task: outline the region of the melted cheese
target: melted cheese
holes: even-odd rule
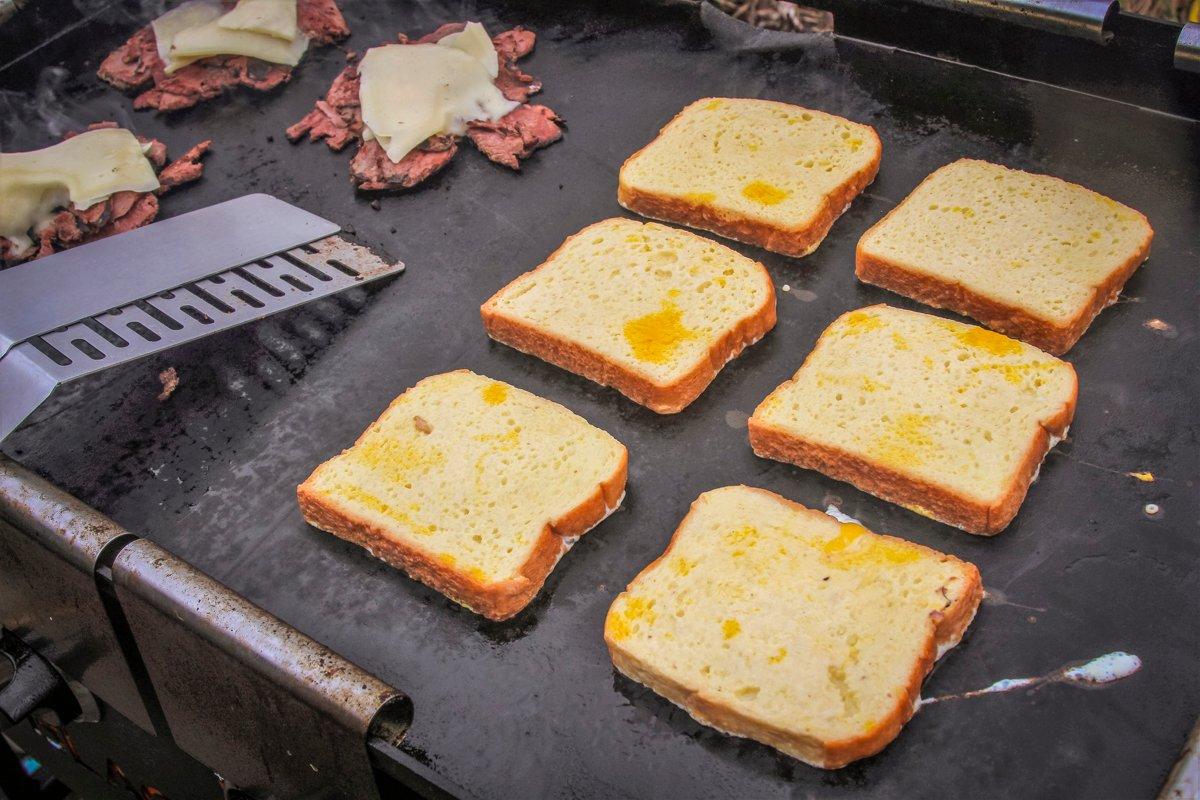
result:
[[[55,209],[73,203],[78,209],[84,209],[120,191],[149,192],[160,187],[152,165],[146,157],[143,145],[126,129],[101,129],[86,132],[53,146],[36,151],[0,154],[0,234],[21,244],[28,244],[28,232],[46,222]]]
[[[232,30],[241,30],[265,35],[291,42],[295,40],[298,34],[296,0],[239,0],[236,7],[221,17],[217,24],[222,28]]]
[[[181,61],[217,55],[236,55],[252,57],[272,63],[293,66],[297,64],[307,48],[308,38],[298,34],[293,42],[249,31],[224,29],[217,20],[180,31],[175,35],[170,51],[170,58],[166,72],[170,73],[182,66]]]
[[[437,43],[443,46],[456,48],[470,55],[481,63],[492,79],[496,78],[498,74],[498,56],[492,41],[488,36],[484,27],[479,23],[468,23],[462,31],[444,37]]]
[[[179,6],[153,20],[151,24],[155,34],[157,54],[167,67],[168,73],[197,59],[172,59],[170,52],[175,36],[181,31],[211,22],[222,16],[222,8],[218,0],[188,0]]]
[[[481,25],[470,22],[463,32],[446,37],[436,44],[388,45],[368,50],[360,65],[360,100],[365,128],[364,138],[377,139],[392,161],[397,162],[426,139],[437,134],[464,134],[469,121],[498,119],[513,110],[518,104],[505,98],[491,80],[496,75],[497,59],[495,48]]]

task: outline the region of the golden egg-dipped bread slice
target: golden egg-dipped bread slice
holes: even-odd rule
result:
[[[1024,172],[982,161],[965,159],[944,166],[927,177],[903,202],[863,235],[857,247],[856,272],[859,279],[940,308],[946,308],[973,317],[989,327],[1032,344],[1052,354],[1062,354],[1072,347],[1102,309],[1114,302],[1128,279],[1149,254],[1153,232],[1144,215],[1103,195],[1055,177]]]
[[[626,208],[649,217],[702,229],[790,256],[805,256],[817,248],[834,222],[878,173],[882,146],[874,128],[829,114],[775,101],[733,98],[704,98],[686,107],[646,146],[625,161],[619,173],[618,200]]]
[[[510,282],[483,305],[480,313],[490,337],[619,391],[658,413],[677,413],[698,397],[725,364],[768,332],[776,322],[775,291],[764,266],[724,246],[689,232],[657,224],[614,218],[593,224],[567,239],[542,265]]]
[[[817,767],[836,768],[884,749],[914,713],[922,683],[938,657],[959,642],[980,604],[983,586],[975,566],[934,550],[838,521],[764,490],[735,485],[706,492],[695,501],[662,556],[645,568],[613,603],[605,623],[605,640],[617,669],[678,705],[699,721],[734,735],[752,738]]]
[[[986,329],[878,304],[842,315],[826,329],[798,372],[761,402],[748,422],[750,441],[756,454],[814,469],[921,514],[977,534],[996,534],[1014,518],[1048,450],[1065,435],[1074,413],[1078,386],[1073,366],[1031,346]]]
[[[504,383],[462,370],[425,378],[395,400],[350,449],[319,466],[297,490],[301,509],[308,523],[354,543],[479,614],[498,621],[514,615],[532,600],[559,559],[581,535],[618,507],[627,477],[627,451],[618,441],[560,405]]]

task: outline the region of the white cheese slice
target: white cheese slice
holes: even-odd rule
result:
[[[495,78],[498,74],[498,56],[493,43],[482,24],[475,22],[469,22],[463,31],[448,35],[439,40],[438,44],[459,49],[474,57],[483,64],[490,77]]]
[[[426,139],[437,134],[464,134],[469,121],[499,119],[520,104],[506,99],[492,81],[496,58],[494,47],[484,31],[482,43],[472,31],[453,46],[444,44],[450,36],[436,44],[388,45],[368,50],[359,66],[360,84],[359,96],[364,124],[364,139],[377,139],[392,162],[398,162]],[[482,26],[472,23],[481,33]]]
[[[172,66],[171,62],[170,49],[175,37],[180,31],[205,24],[221,17],[224,10],[218,0],[189,0],[152,21],[151,25],[155,33],[156,47],[159,57],[168,67]],[[197,59],[192,58],[173,65],[176,69]]]
[[[239,0],[235,8],[220,17],[218,24],[221,28],[233,30],[243,30],[270,36],[291,42],[295,40],[298,32],[296,0]]]
[[[82,210],[120,191],[150,192],[160,187],[152,165],[145,155],[143,146],[129,130],[116,128],[89,131],[47,148],[28,152],[0,153],[0,235],[24,245],[29,244],[28,232],[47,222],[55,209],[73,203]]]
[[[174,37],[170,52],[170,59],[166,70],[169,74],[181,66],[180,61],[218,55],[237,55],[257,58],[271,63],[295,66],[303,55],[308,45],[308,38],[300,33],[291,42],[267,35],[241,30],[231,30],[220,27],[218,19],[198,26],[179,31]]]

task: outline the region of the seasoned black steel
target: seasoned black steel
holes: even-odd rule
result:
[[[41,67],[62,62],[73,76],[57,108],[85,122],[116,116],[178,149],[210,135],[217,139],[202,182],[163,199],[169,215],[253,190],[267,191],[354,227],[362,242],[391,250],[411,267],[402,284],[322,303],[82,385],[5,444],[5,451],[412,697],[415,720],[393,760],[462,792],[485,797],[1147,797],[1159,791],[1199,710],[1200,591],[1195,403],[1200,372],[1196,351],[1200,125],[1186,115],[1195,76],[1170,68],[1174,29],[1128,67],[1139,76],[1155,62],[1175,74],[1160,85],[1129,85],[1116,61],[1138,48],[1121,33],[1153,26],[1119,16],[1108,46],[1036,32],[1006,33],[989,19],[937,28],[955,58],[972,42],[976,62],[998,70],[1015,63],[1037,82],[841,37],[814,50],[747,54],[714,47],[690,9],[551,8],[529,3],[398,3],[361,0],[345,4],[356,50],[467,15],[493,28],[525,23],[541,37],[525,67],[547,86],[539,99],[568,119],[565,141],[533,155],[518,176],[465,148],[446,171],[420,190],[381,199],[377,210],[348,184],[347,155],[283,141],[283,129],[303,115],[346,62],[336,50],[315,51],[283,90],[268,97],[241,93],[169,118],[130,112],[129,102],[90,77],[100,53],[124,39],[135,20],[94,18],[86,42],[67,34],[0,75],[0,84],[29,93]],[[858,237],[934,169],[961,156],[981,157],[1078,181],[1146,212],[1157,232],[1151,259],[1067,357],[1080,373],[1081,397],[1071,439],[1053,452],[1014,525],[993,540],[967,536],[807,471],[755,458],[746,442],[745,415],[801,362],[822,329],[843,310],[876,302],[921,307],[854,280],[853,253]],[[964,641],[932,675],[925,693],[947,695],[1121,649],[1143,658],[1142,672],[1104,690],[1058,686],[927,706],[882,754],[834,772],[824,772],[696,724],[663,699],[615,675],[600,638],[604,613],[615,595],[662,547],[699,492],[733,482],[761,486],[817,508],[831,501],[870,526],[977,562],[991,594]],[[766,265],[780,291],[778,328],[728,366],[693,407],[662,418],[604,389],[485,339],[478,304],[586,224],[623,212],[615,201],[616,169],[686,103],[707,95],[757,96],[800,103],[873,124],[885,143],[881,173],[812,256],[797,261],[734,244]],[[349,444],[395,395],[429,373],[465,366],[562,402],[626,443],[631,455],[629,495],[623,509],[575,545],[532,607],[508,624],[484,622],[348,544],[303,525],[293,491],[314,465]],[[922,40],[911,10],[878,21],[911,43]],[[159,401],[156,372],[176,366],[181,384],[169,401]],[[39,145],[52,137],[36,119],[5,144]],[[838,15],[838,31],[856,35],[850,15]],[[1058,76],[1079,91],[1047,85]],[[1153,472],[1153,483],[1125,473]]]
[[[377,798],[366,745],[371,723],[380,709],[394,709],[402,726],[411,715],[408,699],[150,542],[140,540],[124,548],[113,563],[112,575],[119,599],[154,684],[175,743],[241,790],[269,793],[279,798]]]

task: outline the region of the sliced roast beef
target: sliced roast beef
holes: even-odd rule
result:
[[[335,0],[297,0],[297,22],[299,29],[316,44],[327,45],[342,40],[350,35],[350,30]]]
[[[211,148],[212,140],[206,140],[190,148],[185,154],[162,169],[158,174],[160,185],[157,194],[161,195],[179,186],[199,179],[203,172],[203,165],[200,160]]]
[[[156,218],[159,208],[159,202],[153,194],[145,193],[126,192],[115,194],[110,200],[112,207],[112,214],[108,223],[88,239],[96,239],[123,232],[147,225]]]
[[[524,57],[532,51],[536,41],[536,34],[522,27],[518,27],[502,32],[493,38],[493,43],[501,59],[509,61],[514,61]]]
[[[549,108],[539,105],[521,105],[497,121],[481,121],[469,123],[467,135],[476,147],[493,161],[516,170],[520,169],[520,160],[528,158],[534,150],[547,146],[560,139],[562,135],[562,120]]]
[[[316,102],[314,109],[299,122],[287,129],[286,136],[294,142],[307,135],[311,141],[325,140],[331,149],[338,151],[361,136],[363,126],[359,100],[359,80],[356,65],[348,65],[334,80],[324,99]]]
[[[446,23],[440,26],[432,32],[421,37],[414,42],[414,44],[436,43],[446,36],[463,31],[466,26],[467,22],[456,22],[452,23]],[[407,43],[403,39],[401,43]]]
[[[352,178],[357,188],[370,191],[398,190],[412,188],[446,166],[457,152],[457,142],[451,137],[433,137],[439,140],[435,145],[443,149],[426,150],[419,148],[412,150],[398,162],[391,161],[376,139],[363,143],[351,163]]]
[[[138,31],[120,47],[115,50],[104,59],[98,70],[99,77],[119,89],[126,91],[138,89],[154,80],[156,72],[160,74],[164,66],[157,52],[155,35],[152,27],[148,25]]]
[[[136,97],[134,101],[134,109],[151,108],[166,112],[184,109],[213,98],[227,91],[242,86],[261,91],[271,90],[288,81],[292,75],[290,68],[243,56],[218,56],[202,59],[184,67],[156,82],[155,86]]]
[[[496,122],[471,123],[467,134],[471,141],[492,160],[514,169],[535,150],[555,142],[562,137],[561,120],[547,107],[525,105],[530,95],[541,89],[541,83],[515,66],[515,61],[531,53],[536,41],[535,33],[519,27],[497,34],[492,41],[497,51],[499,72],[495,84],[507,98],[523,104]],[[362,142],[351,164],[352,177],[357,187],[364,190],[393,190],[410,188],[444,167],[457,151],[457,136],[434,136],[396,163],[391,162],[377,142]],[[336,77],[326,94],[303,119],[287,129],[288,139],[295,142],[307,136],[310,141],[324,140],[331,149],[339,151],[352,142],[361,141],[363,128],[357,67],[351,63]],[[400,33],[396,40],[402,44],[421,44],[434,43],[465,28],[466,22],[442,24],[434,31],[414,40]]]
[[[166,147],[161,141],[137,136],[148,147],[146,155],[158,172],[160,187],[155,193],[125,191],[115,193],[108,198],[83,209],[70,206],[58,212],[36,232],[36,239],[30,247],[20,248],[15,242],[0,236],[0,265],[10,265],[45,256],[57,251],[146,225],[155,219],[159,209],[157,197],[181,185],[199,179],[204,171],[200,159],[211,148],[211,139],[200,143],[166,167]],[[88,130],[119,127],[116,122],[101,122],[89,126]],[[63,138],[70,138],[78,133],[70,131]]]
[[[531,95],[541,90],[542,84],[531,75],[524,72],[511,62],[501,62],[499,66],[499,73],[494,82],[506,99],[517,102],[526,103]]]
[[[242,56],[215,56],[198,60],[168,75],[158,53],[153,27],[146,25],[105,59],[98,70],[99,77],[122,90],[140,89],[153,82],[153,87],[136,97],[133,106],[138,109],[152,108],[164,112],[187,108],[236,88],[245,87],[259,91],[269,91],[288,81],[292,68]],[[297,0],[297,21],[299,29],[316,44],[329,44],[349,36],[350,31],[334,0]]]

